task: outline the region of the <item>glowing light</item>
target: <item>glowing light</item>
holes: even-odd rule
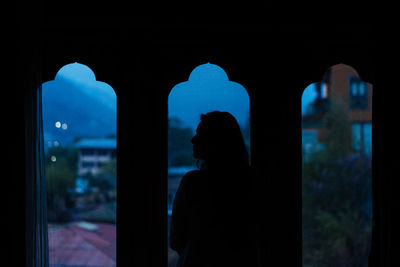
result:
[[[54,146],[58,147],[60,144],[58,141],[54,141]]]
[[[325,83],[323,83],[323,96],[325,99],[328,98],[328,85]]]
[[[67,129],[67,124],[65,123],[62,124],[62,129],[65,130]]]
[[[352,90],[352,94],[353,96],[357,95],[357,90],[358,88],[356,83],[352,83],[351,90]]]
[[[359,94],[363,96],[366,90],[366,84],[364,83],[360,83],[359,90]]]
[[[61,124],[58,120],[55,124],[56,129],[57,128],[60,128],[61,126]]]
[[[52,162],[56,162],[56,157],[55,156],[51,156],[51,160]]]

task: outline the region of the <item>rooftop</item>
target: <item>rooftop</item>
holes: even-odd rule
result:
[[[49,224],[49,257],[50,265],[61,266],[116,266],[116,227],[112,224],[98,223],[94,224],[85,222],[79,222],[61,226]]]
[[[168,175],[174,176],[177,175],[182,176],[188,172],[197,169],[195,166],[173,166],[168,168]]]
[[[98,148],[115,149],[116,147],[116,139],[114,138],[84,138],[75,143],[75,147],[80,148]]]

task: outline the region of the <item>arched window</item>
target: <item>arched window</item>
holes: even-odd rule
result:
[[[200,115],[209,112],[217,110],[231,113],[236,119],[241,127],[244,139],[249,151],[250,140],[249,105],[250,105],[248,93],[244,87],[238,83],[229,80],[227,75],[222,68],[214,64],[207,63],[198,66],[191,72],[188,81],[180,83],[173,87],[169,95],[168,102],[168,208],[168,234],[170,226],[170,218],[172,210],[172,205],[177,188],[183,175],[190,170],[197,169],[196,165],[196,161],[193,157],[191,139],[195,133],[197,126],[200,121]],[[168,260],[169,266],[174,266],[177,259],[177,254],[168,246]]]
[[[50,266],[116,266],[116,95],[112,87],[103,82],[97,81],[93,71],[87,66],[77,63],[73,63],[63,66],[57,73],[54,80],[43,83],[42,88],[43,135],[45,157],[44,161],[47,192],[48,244]]]
[[[372,215],[371,169],[372,147],[372,85],[362,81],[355,69],[343,64],[338,64],[329,69],[321,82],[312,84],[304,90],[302,97],[302,194],[303,266],[368,266],[368,258],[371,240]]]

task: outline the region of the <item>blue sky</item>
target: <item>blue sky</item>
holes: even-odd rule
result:
[[[198,66],[191,73],[187,81],[177,84],[172,90],[169,97],[168,104],[169,117],[177,117],[182,120],[185,126],[189,126],[196,129],[201,113],[203,113],[215,110],[227,111],[233,114],[236,118],[241,126],[245,124],[249,114],[249,100],[248,95],[244,87],[234,81],[230,81],[224,70],[215,64],[206,63]],[[315,84],[310,84],[304,91],[302,97],[302,114],[304,114],[307,106],[314,100],[317,95],[315,89]]]
[[[188,80],[178,84],[172,89],[168,99],[168,113],[169,117],[177,117],[182,121],[184,126],[190,127],[195,130],[200,120],[200,114],[216,110],[225,111],[230,112],[238,121],[241,126],[244,126],[249,116],[249,99],[246,89],[240,84],[230,80],[226,72],[220,67],[214,64],[206,63],[195,67],[191,73],[188,73]],[[97,81],[94,72],[87,66],[77,63],[73,63],[64,66],[59,70],[54,81],[63,81],[68,83],[79,89],[89,97],[93,97],[112,109],[116,112],[116,96],[114,90],[106,82]],[[315,84],[310,84],[304,91],[302,98],[302,112],[304,113],[306,106],[316,98]]]
[[[304,115],[306,111],[308,105],[313,102],[316,97],[317,97],[317,93],[315,89],[315,83],[311,84],[304,89],[302,96],[302,115]]]
[[[75,63],[65,65],[56,73],[55,81],[66,82],[70,84],[90,97],[96,98],[96,100],[100,101],[108,107],[116,112],[116,95],[114,89],[109,85],[105,82],[100,81],[96,80],[94,72],[86,65],[75,62]]]
[[[72,63],[64,66],[58,71],[53,80],[43,83],[42,88],[42,96],[44,136],[45,144],[51,146],[52,144],[67,145],[71,144],[75,137],[84,136],[103,137],[116,133],[116,94],[112,87],[106,83],[101,81],[97,81],[94,73],[89,67],[79,63]]]
[[[224,70],[215,64],[207,63],[197,66],[188,76],[188,80],[177,84],[171,91],[168,101],[168,107],[169,117],[177,117],[183,122],[184,126],[190,127],[195,130],[200,120],[200,114],[217,110],[230,112],[237,120],[240,126],[244,126],[249,116],[249,98],[246,89],[240,84],[230,80]]]

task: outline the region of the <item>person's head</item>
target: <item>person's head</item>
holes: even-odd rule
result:
[[[247,167],[249,166],[247,149],[246,148],[240,128],[235,118],[231,114],[227,112],[215,111],[201,115],[201,120],[196,130],[196,134],[191,141],[193,145],[193,156],[199,160],[203,160],[206,166],[224,166],[229,165],[235,167]]]

